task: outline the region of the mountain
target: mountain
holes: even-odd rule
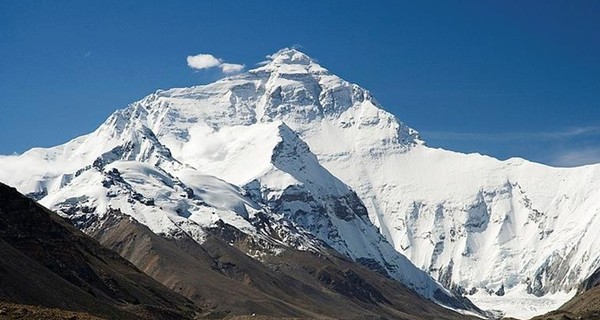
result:
[[[192,319],[196,308],[190,301],[166,288],[152,279],[115,253],[103,247],[94,240],[74,228],[61,218],[5,185],[0,184],[0,274],[0,300],[25,304],[83,312],[105,318],[136,319],[143,318],[168,319]]]
[[[227,79],[204,89],[176,89],[163,93],[173,97],[173,101],[162,101],[160,92],[115,113],[93,133],[75,139],[63,145],[47,149],[33,149],[20,156],[2,158],[2,178],[63,215],[88,234],[93,234],[104,219],[118,211],[149,227],[151,231],[167,238],[189,237],[201,245],[209,236],[207,230],[221,222],[251,236],[257,247],[247,253],[260,260],[269,255],[277,255],[286,247],[319,253],[331,247],[349,258],[400,282],[427,298],[456,309],[479,311],[469,301],[445,289],[394,249],[370,222],[366,209],[354,191],[326,170],[299,135],[282,121],[271,118],[258,122],[248,104],[255,99],[262,99],[258,92],[265,90],[260,83],[272,73],[265,66],[247,74],[253,84],[243,77]],[[307,121],[316,116],[302,101],[294,101],[295,105],[285,107]],[[283,107],[266,98],[261,113],[277,115],[276,109]],[[314,64],[314,71],[336,81],[342,81]],[[335,93],[331,93],[331,110],[337,110]],[[229,106],[219,105],[219,99],[226,99]],[[269,92],[269,96],[285,93]],[[233,86],[232,92],[222,91]]]
[[[21,155],[0,157],[0,179],[67,217],[89,235],[102,231],[102,223],[117,211],[166,239],[188,238],[199,244],[207,242],[216,226],[231,226],[250,238],[253,245],[242,249],[263,263],[271,256],[280,256],[288,247],[316,254],[332,249],[356,262],[404,284],[425,297],[455,309],[478,311],[460,295],[465,295],[484,309],[495,309],[510,316],[527,317],[554,309],[572,297],[578,285],[600,266],[600,249],[595,246],[600,192],[599,165],[568,169],[553,168],[519,159],[501,161],[477,154],[463,154],[427,147],[417,132],[383,109],[368,91],[337,77],[305,54],[293,49],[281,49],[258,68],[202,86],[160,90],[111,115],[96,131],[54,148],[35,148]]]

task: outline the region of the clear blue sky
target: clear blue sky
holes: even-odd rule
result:
[[[210,82],[222,76],[217,70],[194,71],[186,65],[186,55],[208,52],[231,63],[242,63],[250,67],[282,47],[297,45],[331,71],[370,90],[381,103],[403,121],[421,132],[428,144],[453,150],[488,154],[502,159],[517,156],[544,163],[566,165],[600,162],[600,1],[355,1],[162,1],[43,1],[0,1],[0,154],[20,153],[34,146],[52,146],[93,130],[114,111],[160,88],[178,87]]]

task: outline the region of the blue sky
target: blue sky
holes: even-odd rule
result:
[[[160,88],[178,87],[211,82],[223,76],[217,67],[197,72],[187,67],[186,56],[199,53],[209,53],[226,61],[251,67],[282,47],[298,46],[331,71],[370,90],[386,109],[420,132],[429,145],[464,152],[479,152],[503,159],[515,156],[549,164],[565,166],[600,162],[600,10],[600,1],[318,1],[163,1],[0,1],[0,154],[20,153],[34,146],[53,146],[93,130],[114,111]]]

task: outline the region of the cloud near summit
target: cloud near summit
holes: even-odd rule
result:
[[[207,69],[216,67],[220,68],[223,73],[227,74],[231,74],[240,72],[244,69],[245,65],[241,64],[226,63],[221,59],[214,56],[210,54],[204,54],[200,54],[187,56],[187,63],[190,68],[198,70]]]

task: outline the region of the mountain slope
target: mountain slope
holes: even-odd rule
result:
[[[379,221],[382,232],[398,250],[445,285],[467,293],[476,293],[471,298],[483,308],[505,308],[511,315],[527,317],[562,304],[571,293],[600,263],[596,229],[600,222],[597,212],[600,186],[598,166],[570,169],[556,169],[515,159],[503,162],[479,155],[465,155],[418,146],[405,153],[372,160],[367,174],[359,180],[342,171],[333,171],[350,184],[362,184],[364,180],[376,181],[376,185],[356,191],[381,214],[374,220]],[[528,299],[524,312],[509,309]]]
[[[577,294],[571,299],[559,308],[542,316],[537,317],[534,319],[596,319],[600,318],[600,269],[598,269],[579,286]]]
[[[190,301],[170,291],[150,278],[118,255],[104,248],[95,241],[72,227],[60,218],[4,184],[0,184],[0,251],[2,258],[0,262],[0,299],[21,303],[85,312],[103,317],[136,318],[147,316],[165,319],[190,319],[195,308]]]
[[[378,319],[382,317],[412,319],[434,318],[439,319],[465,319],[464,315],[457,314],[419,297],[405,287],[396,282],[346,260],[333,252],[314,253],[287,249],[276,255],[268,255],[260,262],[244,253],[257,246],[251,237],[232,227],[224,224],[207,230],[210,235],[202,245],[190,238],[169,239],[155,235],[146,227],[130,219],[110,219],[92,234],[105,245],[113,248],[137,266],[167,286],[191,299],[198,304],[213,311],[211,316],[245,314],[256,314],[277,317],[286,316],[335,319]]]

